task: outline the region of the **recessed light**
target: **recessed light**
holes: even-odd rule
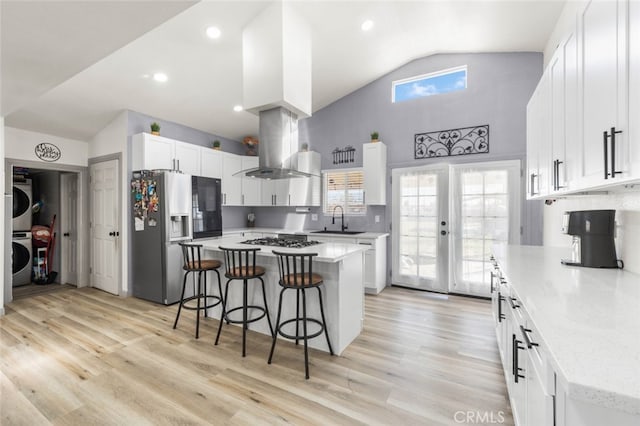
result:
[[[168,76],[164,73],[159,72],[153,74],[153,79],[158,82],[165,82],[168,80]]]
[[[211,39],[216,39],[220,37],[221,35],[221,31],[218,27],[212,26],[211,26],[206,29],[206,35]]]
[[[233,107],[233,109],[235,112],[239,112],[243,110],[243,107],[241,105],[237,105]]]
[[[372,29],[374,25],[374,22],[371,20],[366,20],[362,23],[361,27],[362,31],[368,31]]]

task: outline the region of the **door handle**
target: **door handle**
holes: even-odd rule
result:
[[[70,233],[68,232],[66,232],[64,233],[63,234],[64,237],[69,237],[70,235]]]
[[[439,233],[443,236],[444,236],[448,234],[448,232],[444,230],[443,230]]]
[[[603,131],[603,137],[604,157],[604,179],[607,180],[609,175],[608,170],[608,149],[607,145],[608,135],[607,131]]]
[[[536,175],[535,173],[531,173],[530,178],[530,195],[532,196],[536,195],[536,193],[534,189],[534,184]]]
[[[109,232],[109,236],[114,236],[117,234],[113,231],[111,232]]]

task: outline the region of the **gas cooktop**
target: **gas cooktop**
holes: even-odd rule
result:
[[[281,247],[290,248],[303,248],[315,245],[321,243],[318,241],[307,240],[296,238],[280,238],[264,237],[266,238],[261,238],[243,241],[242,244],[260,245]]]

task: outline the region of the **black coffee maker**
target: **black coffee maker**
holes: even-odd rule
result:
[[[561,260],[561,264],[598,268],[619,268],[614,242],[615,210],[588,210],[586,211],[579,211],[565,212],[563,217],[562,232],[573,236],[572,245],[572,259]]]

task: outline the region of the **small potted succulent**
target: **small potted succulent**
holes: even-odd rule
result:
[[[377,131],[373,131],[371,134],[371,142],[373,142],[374,143],[379,141],[379,133]]]
[[[218,140],[214,140],[213,143],[213,149],[216,150],[221,150],[221,142]]]
[[[307,152],[308,150],[308,143],[302,143],[301,147],[300,152]]]
[[[159,123],[155,122],[154,122],[150,124],[151,134],[156,135],[160,135],[160,127]]]

